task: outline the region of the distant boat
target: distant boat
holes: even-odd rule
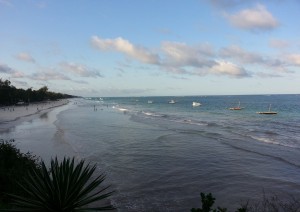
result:
[[[171,100],[167,103],[171,104],[175,104],[176,102],[173,100]]]
[[[230,109],[228,110],[240,110],[244,109],[240,107],[240,100],[239,103],[237,107],[228,108]]]
[[[148,100],[148,104],[152,104],[154,102],[152,100]]]
[[[194,107],[200,106],[202,104],[198,102],[193,102],[192,105]]]
[[[269,110],[270,111],[262,112],[256,112],[259,114],[274,115],[278,113],[277,112],[271,111],[271,105],[270,103]]]

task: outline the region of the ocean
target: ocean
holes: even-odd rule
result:
[[[111,185],[111,189],[116,191],[109,201],[121,211],[189,211],[194,207],[200,207],[200,192],[211,193],[216,197],[216,205],[229,208],[231,210],[235,209],[242,203],[259,200],[264,195],[276,195],[282,199],[291,197],[300,198],[300,95],[244,95],[240,96],[203,96],[94,98],[72,99],[70,104],[40,115],[39,118],[23,122],[0,136],[15,139],[22,151],[30,151],[47,161],[56,154],[60,157],[64,155],[74,156],[97,164],[97,172],[106,174],[105,184]],[[270,105],[272,110],[279,113],[275,115],[262,115],[255,112],[269,110]],[[230,107],[235,107],[240,103],[241,110],[229,110]],[[193,101],[202,103],[197,107],[192,106]],[[173,99],[176,104],[168,104]]]

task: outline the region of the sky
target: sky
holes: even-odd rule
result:
[[[0,0],[0,78],[10,80],[15,87],[27,89],[31,87],[36,90],[45,85],[52,91],[87,97],[130,96],[164,96],[209,95],[272,94],[300,94],[300,1],[296,0],[174,0]]]

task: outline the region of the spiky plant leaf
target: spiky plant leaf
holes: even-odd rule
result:
[[[50,166],[50,170],[48,171],[43,161],[41,164],[41,170],[31,170],[28,176],[20,187],[24,190],[26,196],[11,195],[15,200],[14,206],[15,205],[17,209],[13,209],[13,211],[47,211],[52,212],[92,211],[114,210],[114,206],[110,205],[99,207],[88,207],[88,204],[102,200],[112,195],[113,192],[107,192],[108,186],[98,191],[94,191],[106,179],[104,173],[92,180],[91,178],[97,166],[90,166],[90,164],[85,165],[83,160],[76,164],[74,158],[64,158],[62,162],[59,162],[57,158],[51,160]]]

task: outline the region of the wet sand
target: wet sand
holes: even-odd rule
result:
[[[37,115],[52,109],[69,103],[69,100],[65,99],[61,100],[55,101],[48,101],[42,102],[32,103],[28,105],[12,106],[0,107],[0,133],[6,131],[10,128],[18,124],[19,122],[34,118],[34,115]]]

